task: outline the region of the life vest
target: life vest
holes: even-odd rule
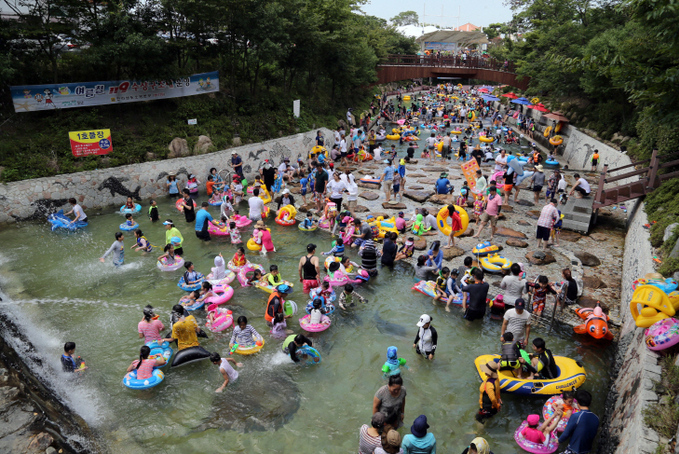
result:
[[[153,246],[150,242],[145,236],[141,236],[140,238],[137,238],[137,242],[136,240],[138,246],[142,247],[141,240],[143,239],[145,240],[147,245],[146,248],[143,249],[144,252],[151,252],[153,248]]]
[[[558,376],[558,369],[555,362],[554,358],[550,350],[547,349],[539,355],[539,360],[537,369],[540,374],[547,379],[556,379]]]
[[[288,347],[290,343],[294,342],[294,338],[296,337],[296,334],[292,334],[285,338],[285,339],[282,345],[282,351],[287,354],[289,354],[289,349]]]
[[[274,307],[272,304],[274,298],[279,298],[280,302],[280,312],[283,312],[283,307],[285,303],[281,295],[277,291],[273,291],[268,300],[265,315],[266,322],[273,323],[275,314],[274,312]]]

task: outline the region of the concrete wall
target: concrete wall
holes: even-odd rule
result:
[[[622,324],[615,364],[616,377],[613,382],[607,400],[607,407],[599,452],[609,454],[654,453],[660,440],[658,434],[643,423],[643,411],[649,404],[659,401],[654,391],[654,383],[660,379],[661,368],[658,364],[658,355],[646,348],[643,329],[637,328],[628,307],[633,295],[631,285],[634,280],[654,270],[652,258],[652,250],[649,240],[649,231],[643,228],[648,221],[641,203],[629,225],[625,245],[621,291],[621,310]]]
[[[124,204],[128,196],[137,196],[144,200],[166,194],[165,183],[168,172],[176,172],[182,189],[189,173],[194,173],[204,185],[210,168],[230,169],[231,151],[237,151],[243,160],[243,167],[246,177],[255,174],[265,159],[271,160],[275,166],[279,165],[284,157],[289,157],[294,165],[298,157],[306,159],[310,150],[315,144],[316,130],[308,132],[260,143],[246,145],[209,154],[157,161],[105,169],[16,182],[0,185],[0,223],[44,217],[47,212],[55,211],[67,204],[68,198],[75,197],[85,209]],[[332,131],[322,127],[326,145],[332,145],[334,138]]]
[[[595,139],[580,131],[576,127],[571,127],[569,137],[562,158],[570,169],[587,170],[591,170],[591,159],[595,149],[598,151],[600,157],[598,170],[602,172],[604,164],[608,164],[610,169],[621,167],[632,163],[631,159],[625,154]],[[637,176],[616,182],[619,184],[623,184],[638,180]],[[633,167],[612,175],[614,176],[634,170]]]

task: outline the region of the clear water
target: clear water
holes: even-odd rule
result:
[[[349,314],[333,314],[333,324],[327,331],[311,336],[324,359],[320,366],[299,367],[280,351],[281,343],[270,338],[263,316],[267,294],[254,288],[243,289],[234,281],[235,294],[229,305],[236,316],[245,315],[268,342],[260,355],[238,358],[243,364],[239,380],[218,395],[214,391],[222,382],[217,367],[205,361],[169,370],[163,383],[149,391],[130,391],[120,384],[128,364],[135,359],[142,344],[136,329],[145,304],[152,304],[165,324],[171,307],[184,294],[176,285],[180,272],[160,272],[154,264],[159,252],[147,256],[131,250],[132,236],[126,236],[125,266],[119,269],[97,260],[110,245],[122,217],[109,211],[100,213],[90,212],[90,226],[77,234],[52,233],[47,222],[13,225],[0,229],[0,276],[10,298],[4,298],[2,309],[18,318],[50,368],[37,371],[45,380],[50,380],[116,453],[271,452],[320,453],[356,453],[359,427],[370,421],[373,395],[385,382],[380,373],[389,345],[396,345],[410,368],[403,374],[407,390],[406,427],[420,414],[426,414],[441,452],[460,452],[476,434],[488,438],[494,453],[520,452],[512,437],[515,428],[528,413],[539,413],[546,397],[522,398],[503,394],[505,405],[501,413],[482,426],[473,420],[478,408],[478,390],[480,382],[473,366],[474,357],[499,350],[500,321],[487,319],[470,324],[462,320],[458,307],[450,313],[432,305],[431,299],[411,290],[413,280],[409,266],[398,266],[392,272],[384,268],[377,279],[357,291],[370,300]],[[594,410],[601,414],[608,384],[612,350],[573,335],[568,327],[548,333],[536,328],[531,337],[543,336],[554,353],[582,360],[589,374],[585,386],[595,395]],[[329,250],[330,239],[325,232],[304,233],[295,228],[269,223],[278,252],[265,258],[249,253],[249,259],[266,267],[277,263],[285,279],[296,281],[298,260],[309,241],[319,245],[319,250]],[[185,257],[195,263],[198,271],[208,273],[216,253],[221,252],[228,261],[236,248],[222,239],[202,244],[174,208],[170,199],[160,200],[161,218],[172,216],[185,237]],[[430,313],[440,338],[435,362],[429,362],[415,355],[412,346],[420,314]],[[65,341],[73,341],[89,368],[82,381],[69,381],[60,371],[59,356]],[[164,227],[141,216],[137,219],[148,238],[156,245],[164,241]],[[226,354],[231,329],[201,341],[204,348]],[[302,304],[307,301],[298,287],[290,298]],[[288,327],[300,333],[296,316]],[[198,322],[205,323],[205,313],[197,312]]]

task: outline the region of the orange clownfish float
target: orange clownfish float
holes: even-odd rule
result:
[[[609,329],[608,324],[609,317],[604,313],[598,302],[595,308],[579,308],[575,310],[576,314],[586,321],[584,323],[574,327],[574,332],[581,334],[588,334],[597,340],[604,338],[611,341],[614,337]]]

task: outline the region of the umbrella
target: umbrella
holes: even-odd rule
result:
[[[564,115],[557,111],[558,112],[554,112],[544,115],[545,118],[551,119],[560,122],[569,122],[568,118],[564,116]]]
[[[518,98],[518,96],[512,92],[507,93],[500,96],[505,97],[512,99],[514,99]]]
[[[499,98],[491,95],[483,95],[482,98],[486,101],[499,101]]]
[[[540,103],[533,105],[529,105],[528,108],[529,108],[540,111],[541,112],[547,112],[548,114],[549,110],[541,103]]]
[[[517,104],[526,105],[530,105],[531,103],[527,98],[523,97],[515,99],[514,99],[510,102]]]
[[[484,87],[484,88],[479,89],[478,92],[481,93],[488,93],[489,90],[488,89]]]

